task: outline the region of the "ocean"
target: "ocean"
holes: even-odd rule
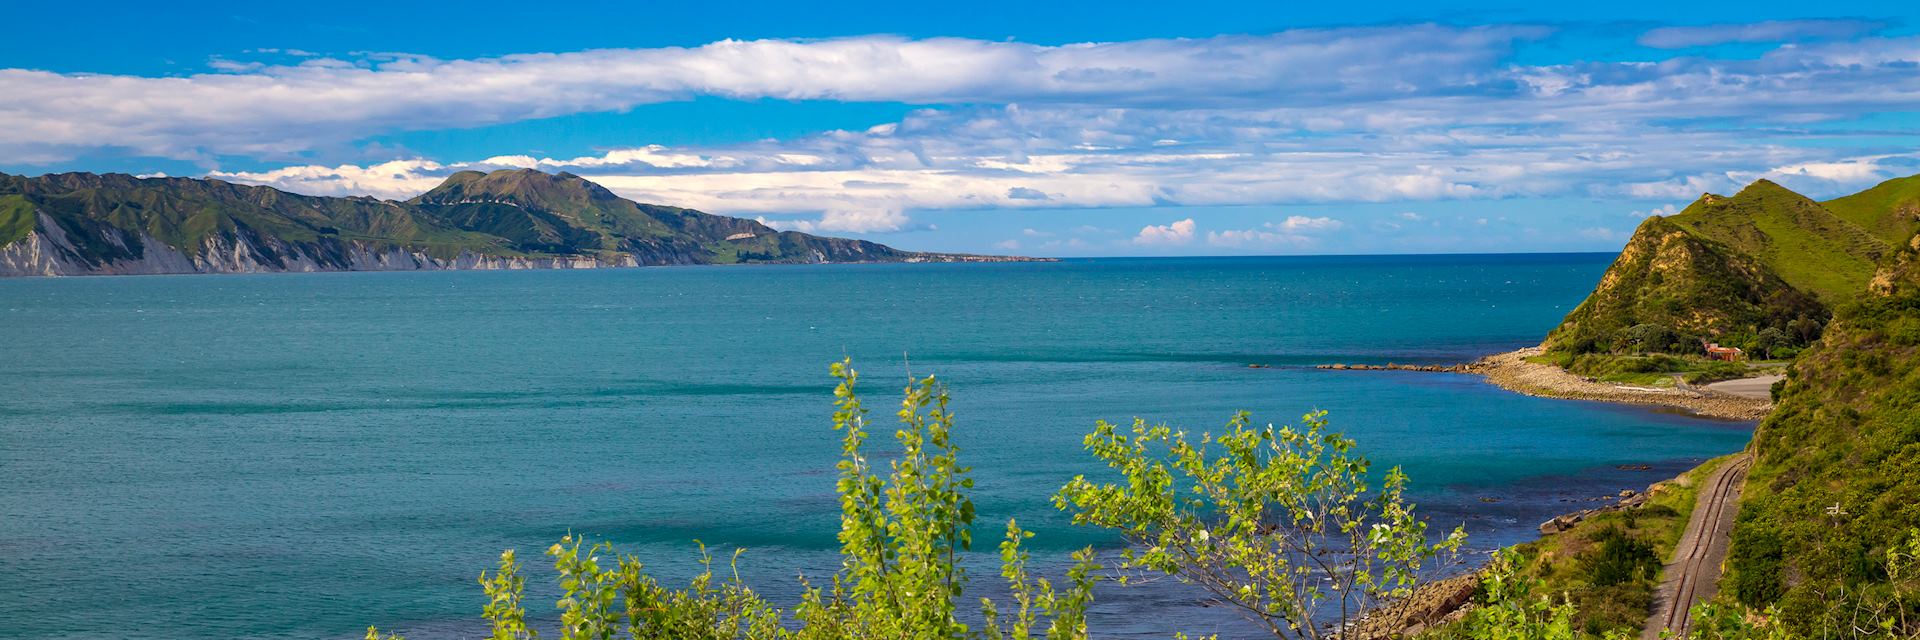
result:
[[[0,638],[358,638],[372,623],[416,639],[483,637],[478,576],[506,548],[519,548],[535,588],[529,612],[551,621],[551,571],[538,553],[570,531],[613,542],[671,584],[692,575],[696,538],[722,554],[742,547],[741,572],[777,604],[792,605],[799,573],[823,580],[837,567],[830,363],[851,357],[876,424],[869,452],[878,460],[895,451],[884,427],[909,376],[936,375],[950,385],[963,463],[974,467],[982,557],[1013,516],[1033,531],[1036,569],[1057,575],[1063,555],[1085,544],[1112,551],[1112,535],[1071,526],[1047,498],[1075,474],[1112,478],[1080,445],[1095,422],[1145,418],[1198,431],[1217,430],[1239,409],[1265,422],[1298,424],[1301,414],[1322,408],[1377,466],[1403,466],[1420,509],[1439,529],[1465,523],[1477,552],[1531,538],[1539,521],[1744,447],[1753,426],[1626,406],[1523,397],[1459,374],[1313,369],[1319,363],[1452,363],[1535,343],[1595,285],[1611,254],[1066,260],[1048,263],[688,267],[585,271],[353,273],[0,279],[0,622]],[[1191,590],[1163,582],[1145,587],[1101,586],[1090,625],[1096,637],[1169,637],[1176,631],[1241,637],[1251,628]],[[1001,592],[991,557],[972,563],[971,595]]]

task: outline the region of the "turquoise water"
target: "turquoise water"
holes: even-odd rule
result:
[[[1045,498],[1075,473],[1100,473],[1079,446],[1094,420],[1139,417],[1213,429],[1240,408],[1279,423],[1321,407],[1379,463],[1405,466],[1424,512],[1446,525],[1465,522],[1479,547],[1525,539],[1537,522],[1592,496],[1647,484],[1701,459],[1740,449],[1752,427],[1624,407],[1521,397],[1456,374],[1318,371],[1306,365],[1328,362],[1453,362],[1532,343],[1585,295],[1611,258],[1601,255],[1107,260],[1033,264],[710,267],[593,271],[398,273],[0,280],[0,316],[7,356],[0,383],[0,637],[350,638],[374,623],[420,638],[480,636],[478,574],[507,546],[532,556],[569,530],[615,541],[667,577],[687,575],[695,538],[722,549],[745,546],[744,572],[777,599],[789,600],[797,573],[823,577],[836,565],[829,362],[852,356],[882,417],[909,374],[937,373],[952,386],[964,459],[975,467],[981,538],[993,539],[1010,516],[1037,530],[1036,555],[1049,566],[1068,548],[1114,540],[1066,525]],[[1169,637],[1172,631],[1244,631],[1228,611],[1199,606],[1193,592],[1164,587],[1102,589],[1093,627],[1101,637]],[[982,566],[973,585],[991,595],[998,580]]]

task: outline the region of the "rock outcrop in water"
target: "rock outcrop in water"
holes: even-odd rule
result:
[[[529,170],[456,173],[432,191],[402,203],[363,197],[315,197],[215,180],[68,173],[30,178],[0,174],[0,276],[474,269],[574,269],[695,264],[1016,261],[1031,259],[903,251],[873,242],[774,230],[756,221],[625,200],[582,177]]]

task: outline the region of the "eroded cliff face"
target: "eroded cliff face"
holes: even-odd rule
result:
[[[579,269],[639,266],[631,255],[538,257],[484,255],[465,250],[447,259],[397,246],[337,240],[295,244],[245,233],[209,236],[191,256],[148,235],[129,236],[125,231],[110,227],[100,229],[94,241],[107,243],[112,248],[92,253],[111,257],[90,261],[66,230],[44,214],[39,214],[34,229],[23,239],[0,248],[0,276],[144,275],[161,274],[357,271]]]

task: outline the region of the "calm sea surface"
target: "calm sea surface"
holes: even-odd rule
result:
[[[775,600],[791,604],[797,573],[823,578],[837,566],[829,362],[852,356],[877,419],[885,419],[909,373],[941,375],[952,387],[964,460],[976,468],[979,539],[995,540],[1009,516],[1038,531],[1035,557],[1051,572],[1071,547],[1115,544],[1109,535],[1068,526],[1045,499],[1075,473],[1106,477],[1080,447],[1093,422],[1141,416],[1198,430],[1216,429],[1237,409],[1283,424],[1321,408],[1380,465],[1404,465],[1423,511],[1445,527],[1465,521],[1479,549],[1529,538],[1539,520],[1742,447],[1752,427],[1624,407],[1523,397],[1458,374],[1315,371],[1315,362],[1455,362],[1535,342],[1593,286],[1610,255],[1074,260],[1047,264],[789,266],[582,271],[0,279],[0,637],[357,638],[372,623],[420,638],[481,636],[479,574],[506,547],[521,549],[540,592],[530,611],[551,618],[542,549],[571,530],[615,542],[668,579],[688,576],[696,538],[722,550],[746,546],[742,571]],[[1174,630],[1240,635],[1249,629],[1181,587],[1101,588],[1093,628],[1098,637],[1169,637]],[[1000,592],[992,566],[977,564],[972,592]],[[876,455],[895,451],[877,429]]]

